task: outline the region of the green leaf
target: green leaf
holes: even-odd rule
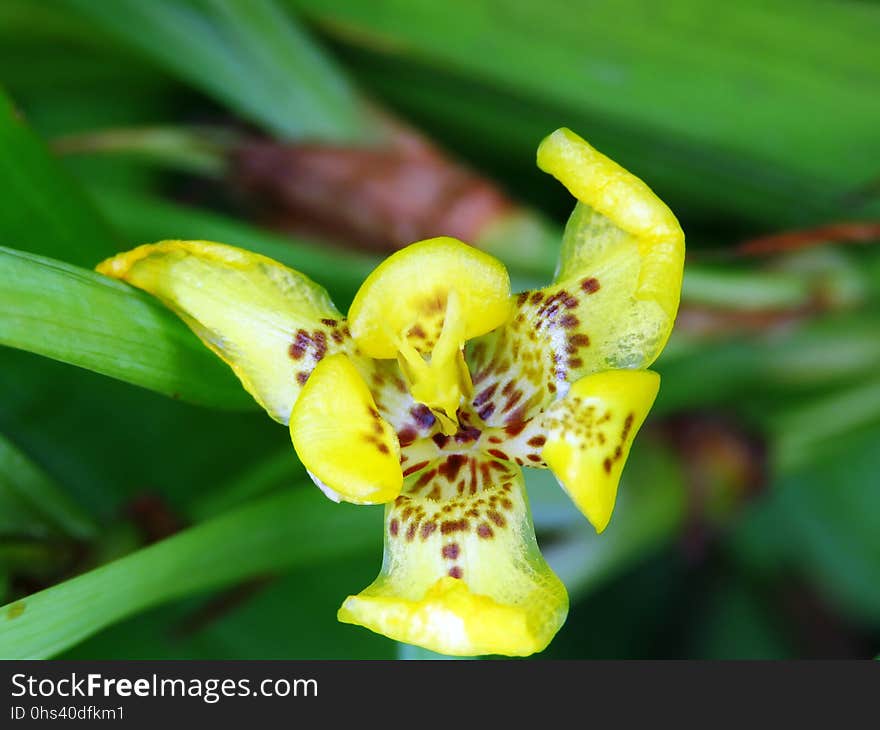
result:
[[[212,354],[179,319],[155,300],[126,285],[86,270],[35,255],[0,247],[0,343],[46,356],[172,396],[197,403],[228,408],[253,408],[253,402],[226,366]]]
[[[120,0],[110,3],[99,0],[68,0],[67,4],[100,28],[180,77],[281,137],[329,139],[337,141],[365,141],[375,134],[375,125],[346,79],[298,25],[294,19],[273,0],[253,0],[249,2],[201,2],[197,0],[152,0],[146,3],[139,0]]]
[[[649,181],[676,212],[698,209],[702,215],[744,214],[767,223],[813,220],[845,209],[845,198],[876,179],[880,140],[875,132],[880,118],[880,95],[874,93],[880,79],[876,42],[880,21],[876,5],[859,3],[785,2],[769,4],[756,0],[717,4],[701,0],[596,2],[481,0],[457,4],[453,12],[443,3],[415,3],[408,0],[287,0],[336,39],[364,51],[352,57],[350,67],[382,95],[446,139],[463,140],[468,150],[483,157],[488,145],[503,165],[534,147],[540,137],[562,124],[578,130],[600,149]]]
[[[81,192],[16,113],[10,101],[0,92],[0,218],[0,235],[5,244],[78,264],[91,265],[114,252],[118,248],[110,230],[97,213],[91,208]]]
[[[0,433],[0,534],[37,537],[44,537],[54,532],[58,532],[74,538],[89,539],[96,535],[96,527],[93,521],[70,497],[63,488]]]
[[[377,562],[381,551],[381,510],[328,502],[314,488],[292,490],[263,500],[183,532],[154,545],[55,586],[0,608],[0,656],[7,658],[48,658],[123,618],[166,601],[224,586],[251,577],[365,550],[376,549]]]

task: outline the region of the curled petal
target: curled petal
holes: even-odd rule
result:
[[[506,320],[510,311],[509,277],[503,265],[490,256],[452,238],[436,238],[413,244],[389,257],[368,277],[353,301],[349,315],[352,336],[362,354],[374,358],[397,358],[415,400],[430,407],[451,433],[455,431],[454,420],[463,395],[471,390],[470,377],[462,355],[462,346],[466,340],[494,329]]]
[[[600,326],[594,334],[595,346],[618,367],[647,367],[657,357],[669,336],[679,304],[684,260],[684,235],[675,216],[645,183],[599,152],[570,130],[562,128],[544,139],[538,149],[538,165],[563,183],[579,202],[566,227],[556,283],[565,287],[591,293],[613,288],[617,302],[629,305],[612,313],[605,307],[605,318],[615,320],[610,333]],[[610,346],[615,340],[620,342],[617,353]]]
[[[679,302],[684,256],[684,236],[675,217],[644,183],[566,129],[559,129],[543,141],[538,152],[538,166],[557,177],[579,201],[567,225],[556,280],[550,287],[520,294],[507,324],[471,343],[468,356],[474,383],[473,407],[489,424],[499,426],[525,421],[568,390],[569,384],[592,373],[615,368],[646,368],[658,357],[670,335]]]
[[[369,389],[352,361],[345,354],[335,354],[325,358],[317,365],[303,388],[291,414],[290,431],[295,451],[317,484],[334,502],[340,499],[359,504],[378,504],[394,499],[399,493],[403,483],[398,440],[391,425],[380,415]]]
[[[452,455],[410,478],[403,494],[385,508],[385,554],[380,575],[367,589],[346,599],[338,614],[340,621],[360,625],[399,641],[415,644],[444,654],[463,655],[499,654],[522,657],[544,649],[566,618],[568,603],[566,590],[539,553],[519,467],[487,458]]]
[[[553,404],[544,415],[544,427],[547,439],[542,454],[545,461],[576,505],[600,533],[609,523],[615,502],[619,480],[633,440],[655,399],[659,386],[659,376],[651,371],[614,370],[586,376],[575,383],[566,397]]]
[[[179,315],[211,350],[229,364],[244,386],[275,420],[287,425],[293,404],[313,367],[325,354],[344,349],[349,340],[345,324],[324,289],[302,274],[264,256],[226,245],[201,241],[165,241],[142,246],[104,261],[97,268],[98,272],[127,282],[155,296]]]

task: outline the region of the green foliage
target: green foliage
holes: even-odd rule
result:
[[[795,226],[878,218],[878,9],[871,4],[806,2],[717,4],[708,2],[542,3],[490,0],[448,5],[381,0],[150,1],[8,0],[0,11],[0,177],[0,597],[0,657],[392,657],[394,643],[334,621],[339,602],[372,580],[379,565],[380,510],[331,505],[306,483],[285,431],[260,413],[234,377],[179,320],[152,299],[91,270],[104,257],[141,243],[168,238],[214,239],[259,251],[311,275],[343,309],[378,258],[312,237],[279,234],[235,206],[235,180],[223,179],[223,148],[203,135],[201,123],[248,124],[281,140],[366,145],[382,143],[387,105],[533,207],[523,211],[540,242],[530,254],[516,232],[502,228],[494,245],[524,246],[506,255],[519,282],[547,277],[555,261],[547,245],[571,203],[533,164],[535,144],[552,127],[570,126],[648,181],[679,215],[697,256],[687,267],[680,325],[657,367],[663,376],[660,400],[629,461],[614,522],[596,537],[545,472],[529,482],[541,547],[572,593],[574,609],[547,656],[874,656],[880,643],[880,534],[877,477],[880,255],[871,244],[857,250],[831,245],[766,261],[734,257],[718,243]],[[742,463],[736,441],[709,445],[681,442],[677,424],[683,416],[720,422],[757,443],[767,462],[763,488],[739,474],[762,461],[754,452]],[[153,129],[151,160],[112,151],[58,160],[59,136],[109,130],[124,138]],[[705,507],[720,483],[722,509],[708,517]],[[831,627],[839,641],[826,645],[813,623]]]

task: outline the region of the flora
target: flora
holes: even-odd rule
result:
[[[513,294],[505,267],[494,257],[449,237],[415,243],[390,256],[366,279],[344,317],[317,283],[269,258],[225,245],[199,241],[168,241],[140,247],[102,262],[97,270],[151,293],[176,312],[231,369],[272,418],[289,426],[294,447],[316,484],[332,499],[362,504],[385,504],[385,553],[380,575],[370,586],[343,602],[338,619],[435,651],[459,655],[527,655],[544,649],[563,623],[569,606],[565,588],[544,560],[536,543],[521,466],[548,468],[599,533],[611,519],[619,478],[634,438],[656,396],[660,377],[647,369],[663,349],[671,331],[680,296],[685,238],[673,214],[642,182],[565,128],[545,138],[538,151],[538,166],[561,181],[578,200],[565,232],[556,277],[546,288]]]

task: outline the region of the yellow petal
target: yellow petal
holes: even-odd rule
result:
[[[352,361],[344,353],[326,357],[317,365],[303,388],[291,414],[290,431],[294,447],[301,461],[322,489],[347,501],[359,504],[378,504],[394,499],[399,493],[403,483],[398,440],[391,425],[381,417],[369,389]]]
[[[642,181],[596,150],[573,132],[563,127],[543,140],[538,151],[538,167],[559,179],[579,201],[566,228],[556,282],[571,292],[593,294],[590,307],[603,309],[604,317],[591,319],[591,336],[597,348],[618,367],[646,367],[657,357],[669,336],[679,304],[684,258],[684,235],[675,217],[664,203]],[[600,301],[598,294],[612,290],[614,302]],[[616,339],[620,344],[621,351],[615,354],[609,345]]]
[[[509,277],[503,264],[495,258],[453,238],[439,237],[412,244],[390,256],[370,274],[356,295],[349,312],[349,321],[353,337],[364,354],[376,358],[396,358],[402,337],[423,354],[431,353],[440,338],[450,292],[457,291],[461,322],[461,338],[468,339],[489,331],[504,322],[510,311]]]
[[[293,403],[312,368],[324,355],[344,348],[348,335],[341,317],[324,290],[305,276],[264,256],[226,245],[201,241],[165,241],[142,246],[104,261],[96,268],[100,273],[125,281],[155,296],[178,314],[209,348],[230,365],[245,387],[275,420],[287,424]]]
[[[566,396],[552,405],[543,417],[547,440],[542,453],[544,460],[577,506],[600,533],[609,523],[615,502],[619,480],[633,440],[656,397],[660,377],[652,371],[616,370],[594,374],[577,381]]]
[[[349,314],[351,333],[361,353],[371,358],[397,358],[414,398],[432,409],[448,434],[456,431],[455,417],[463,395],[470,395],[471,381],[461,350],[466,340],[496,328],[508,318],[511,306],[509,278],[503,264],[493,257],[452,238],[440,237],[413,244],[389,257],[366,280],[354,299]]]
[[[564,622],[569,601],[564,587],[543,559],[538,548],[519,467],[489,458],[454,454],[408,479],[404,494],[385,508],[385,554],[381,574],[360,594],[348,597],[338,613],[339,621],[360,625],[399,641],[414,644],[442,653],[462,656],[492,654],[523,656],[543,650]]]

